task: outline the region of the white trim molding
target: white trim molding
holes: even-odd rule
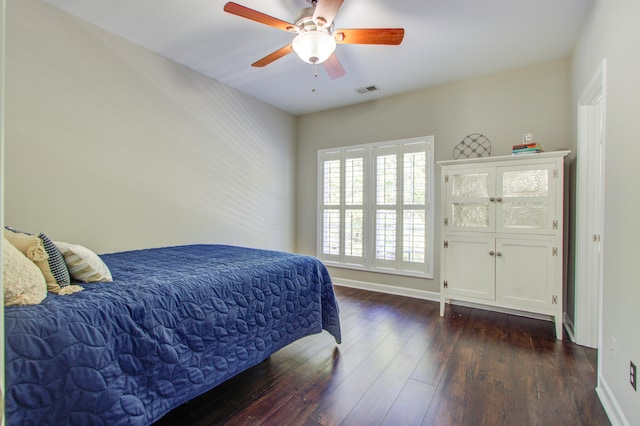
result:
[[[578,101],[577,108],[578,114],[577,145],[576,196],[575,277],[574,312],[567,313],[573,320],[574,341],[580,345],[601,349],[599,331],[602,311],[601,298],[603,275],[604,220],[604,183],[606,107],[606,58],[601,63]]]
[[[347,279],[333,278],[334,285],[339,286],[383,293],[415,298],[424,300],[435,301],[433,302],[439,301],[440,296],[438,292],[427,291],[387,285]]]
[[[431,291],[413,289],[361,281],[337,278],[333,278],[333,285],[338,286],[345,287],[381,293],[408,297],[436,302],[440,303],[440,293]],[[451,304],[461,306],[492,311],[502,313],[549,321],[554,319],[549,316],[497,307],[488,307],[483,305],[470,302],[459,301],[455,300],[450,302]]]
[[[629,426],[630,422],[628,421],[610,388],[603,375],[599,374],[598,377],[598,384],[595,390],[604,409],[612,425],[613,426]]]

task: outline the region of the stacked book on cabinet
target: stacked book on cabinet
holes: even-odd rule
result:
[[[530,142],[532,143],[527,143],[515,145],[512,146],[512,155],[526,154],[530,154],[543,152],[542,146],[536,142]]]

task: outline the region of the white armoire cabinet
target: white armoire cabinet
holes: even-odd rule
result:
[[[446,303],[455,300],[510,312],[520,312],[552,317],[555,322],[556,336],[562,340],[563,290],[563,234],[564,162],[569,150],[533,154],[441,161],[442,231],[440,314],[444,315]]]

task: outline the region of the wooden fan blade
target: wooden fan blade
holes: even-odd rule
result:
[[[252,64],[253,67],[263,67],[292,52],[293,50],[291,43],[259,60]]]
[[[289,32],[295,32],[295,26],[292,24],[246,7],[232,2],[227,2],[224,7],[224,11],[247,19]]]
[[[337,57],[334,52],[323,64],[325,70],[329,76],[333,80],[339,78],[345,75],[345,71]]]
[[[323,26],[330,26],[334,20],[336,15],[344,0],[318,0],[315,9],[313,17],[314,22],[318,25]]]
[[[376,29],[343,29],[335,30],[334,37],[337,44],[367,44],[390,45],[398,45],[402,42],[404,35],[404,29],[400,28],[380,28]]]

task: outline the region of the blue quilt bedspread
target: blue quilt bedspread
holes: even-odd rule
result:
[[[279,252],[218,245],[191,245],[115,253],[101,256],[110,269],[115,282],[87,284],[84,291],[68,296],[49,295],[39,306],[5,307],[6,361],[6,417],[9,425],[150,425],[172,409],[263,360],[279,349],[304,336],[328,330],[339,344],[341,338],[337,304],[328,272],[320,261],[312,257]]]

